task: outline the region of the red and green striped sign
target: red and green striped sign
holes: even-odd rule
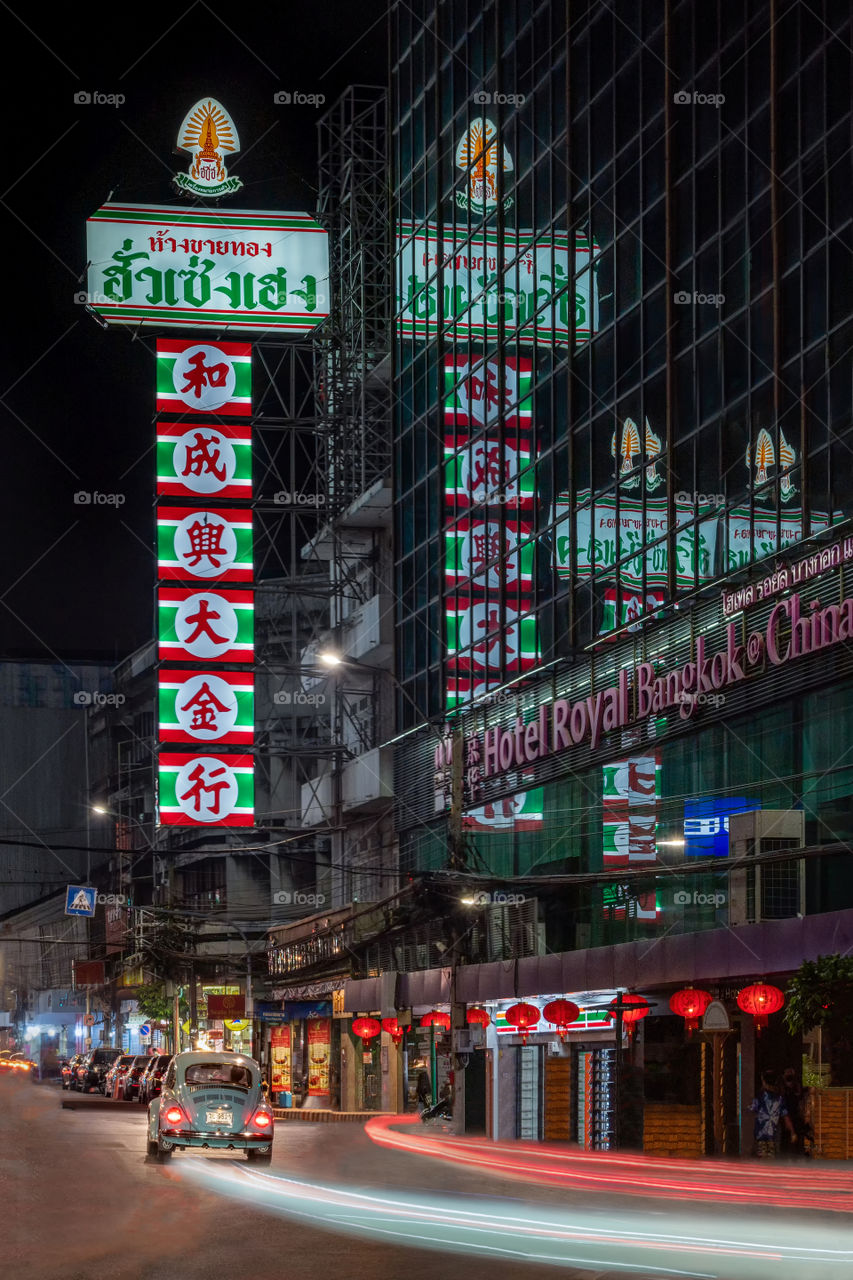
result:
[[[254,826],[254,761],[250,755],[229,755],[200,752],[160,752],[158,764],[158,821],[160,825],[183,826]]]
[[[498,423],[501,404],[504,410],[504,425],[530,427],[532,420],[532,358],[485,359],[479,356],[458,354],[445,356],[444,364],[445,382],[444,415],[446,426],[474,430]]]
[[[507,671],[520,671],[532,668],[541,658],[535,616],[507,609],[502,613],[497,599],[474,602],[457,597],[453,607],[446,609],[448,666],[460,671],[499,673],[503,663]]]
[[[445,440],[445,495],[449,509],[463,510],[476,505],[503,507],[509,511],[533,509],[535,500],[536,478],[530,432],[510,427],[503,441],[488,437],[471,438],[466,434],[446,435]]]
[[[160,421],[157,426],[157,494],[175,496],[197,501],[210,497],[251,500],[252,495],[252,452],[251,427],[247,424],[188,425],[184,423]]]
[[[475,521],[464,518],[445,530],[446,556],[445,577],[450,585],[465,586],[467,590],[484,592],[501,587],[501,578],[508,588],[532,589],[534,549],[531,524],[508,521],[502,524],[499,520]]]
[[[310,333],[328,317],[330,311],[328,233],[308,215],[254,211],[212,212],[194,206],[186,210],[169,206],[106,204],[87,221],[88,304],[108,324],[153,325],[191,330],[227,327],[230,333],[248,332]]]
[[[159,673],[159,738],[162,743],[192,740],[200,742],[230,742],[251,745],[254,737],[254,678],[252,673],[219,672],[161,669]]]
[[[252,378],[251,345],[247,343],[203,342],[181,339],[158,339],[156,344],[157,412],[252,416]]]
[[[462,819],[463,828],[474,831],[497,833],[541,829],[544,821],[544,788],[538,787],[475,807],[466,809]]]
[[[158,655],[160,660],[208,662],[251,663],[254,659],[254,595],[252,591],[221,588],[206,590],[161,585],[158,589]]]
[[[162,580],[252,581],[253,572],[252,545],[252,515],[250,509],[206,509],[202,507],[162,508],[157,513],[158,576]]]
[[[590,1009],[580,1008],[577,1020],[562,1029],[569,1032],[580,1032],[596,1030],[605,1030],[612,1026],[606,1009]],[[509,1033],[518,1034],[518,1028],[506,1021],[506,1010],[498,1010],[494,1016],[495,1030],[499,1033]],[[558,1033],[558,1029],[544,1018],[544,1013],[532,1034],[546,1034],[553,1037]],[[547,997],[525,998],[525,1002],[533,1004],[542,1011],[546,1004],[557,997]]]
[[[658,753],[647,753],[615,761],[603,767],[602,782],[603,856],[605,867],[657,861],[656,833],[661,784],[661,762]]]

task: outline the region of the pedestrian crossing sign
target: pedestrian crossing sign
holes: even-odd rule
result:
[[[65,914],[94,917],[95,913],[96,901],[96,889],[92,887],[74,886],[67,886],[65,910]]]

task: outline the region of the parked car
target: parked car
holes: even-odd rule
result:
[[[162,1086],[162,1081],[173,1055],[167,1054],[156,1054],[151,1057],[147,1067],[140,1080],[139,1093],[139,1101],[144,1104],[148,1103],[156,1096],[160,1094]]]
[[[167,1160],[176,1149],[214,1149],[245,1150],[249,1160],[259,1164],[269,1164],[272,1158],[274,1118],[267,1096],[267,1087],[257,1063],[244,1055],[212,1051],[185,1051],[175,1056],[167,1069],[160,1096],[153,1099],[148,1108],[147,1148],[149,1156],[161,1162]]]
[[[110,1048],[99,1048],[91,1051],[83,1060],[75,1071],[76,1085],[71,1086],[85,1093],[92,1091],[102,1092],[104,1078],[108,1069],[121,1054],[120,1049]]]
[[[141,1078],[149,1063],[150,1059],[147,1055],[137,1055],[125,1072],[123,1077],[122,1096],[125,1101],[131,1101],[138,1097]]]
[[[134,1061],[135,1055],[129,1054],[121,1054],[110,1067],[104,1078],[104,1094],[108,1097],[116,1096],[116,1087],[118,1078],[122,1076]],[[119,1085],[119,1094],[122,1086]]]
[[[63,1090],[68,1090],[72,1088],[72,1081],[76,1080],[76,1071],[83,1061],[84,1054],[74,1054],[72,1057],[62,1064],[60,1072],[61,1080],[61,1086]]]

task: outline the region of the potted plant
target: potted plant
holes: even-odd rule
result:
[[[820,956],[816,961],[804,961],[792,978],[788,987],[785,1019],[788,1030],[793,1034],[806,1034],[817,1028],[819,1047],[818,1078],[822,1061],[828,1059],[831,1069],[831,1083],[835,1086],[853,1085],[853,961],[853,957],[836,955]]]

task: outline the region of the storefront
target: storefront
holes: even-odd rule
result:
[[[337,1022],[333,1017],[332,987],[323,987],[320,995],[313,998],[287,998],[255,1003],[258,1057],[279,1106],[337,1110],[340,1106],[340,1069],[341,1037]],[[287,994],[307,996],[310,990],[304,987]]]

